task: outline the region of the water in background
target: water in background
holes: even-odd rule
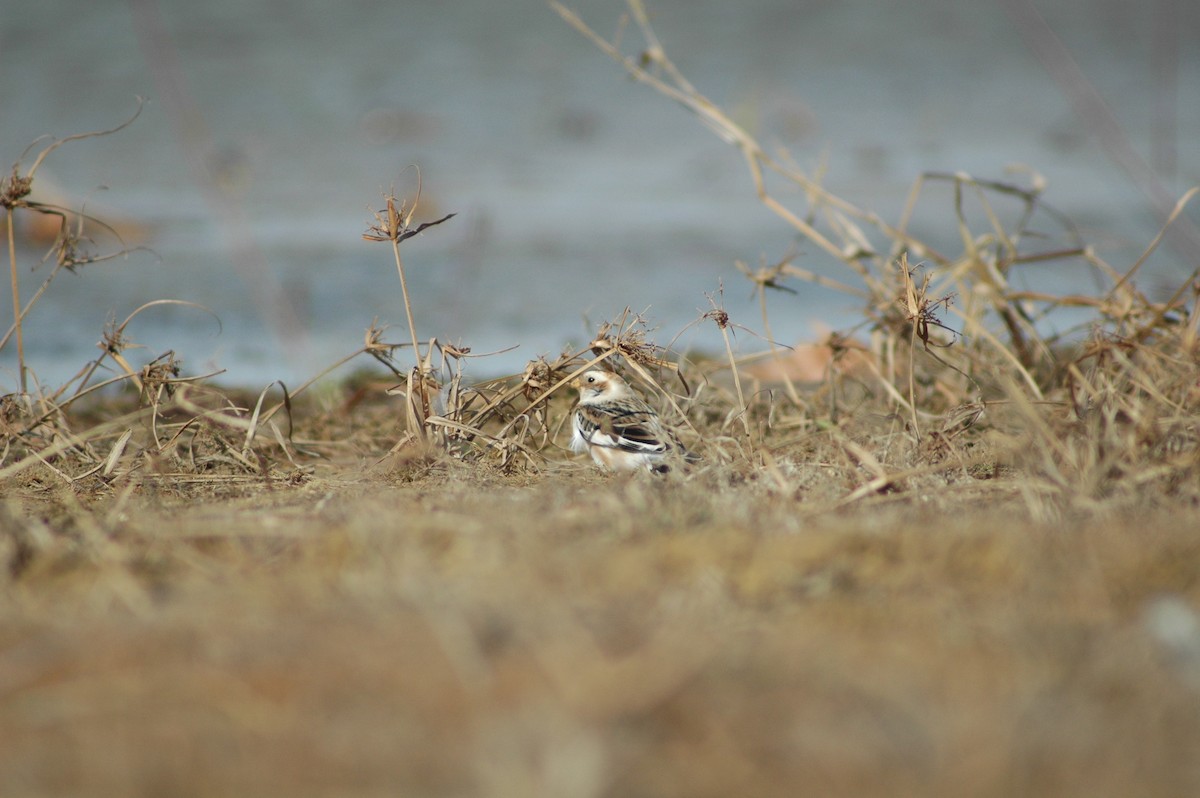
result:
[[[0,13],[0,159],[12,162],[34,138],[110,127],[132,113],[137,94],[150,99],[138,122],[114,136],[68,144],[51,155],[40,175],[105,218],[128,221],[154,250],[60,276],[26,322],[27,361],[46,383],[67,379],[91,356],[107,319],[121,319],[145,302],[171,297],[205,305],[221,320],[187,306],[161,306],[142,313],[126,330],[148,357],[175,348],[190,374],[225,368],[227,381],[253,386],[280,379],[295,383],[357,348],[373,318],[392,324],[388,340],[408,338],[391,248],[360,239],[386,188],[412,195],[420,165],[426,213],[459,215],[403,246],[420,334],[488,351],[519,345],[515,351],[472,366],[479,375],[519,369],[527,359],[587,340],[594,324],[629,307],[646,313],[663,343],[702,312],[724,280],[723,302],[735,321],[761,330],[758,306],[733,262],[781,258],[796,239],[756,201],[743,161],[685,111],[631,80],[539,1],[384,2],[131,0],[127,5],[42,0],[7,4]],[[826,163],[826,184],[836,193],[893,221],[914,178],[924,170],[960,171],[1000,179],[1010,164],[1026,163],[1048,178],[1047,200],[1070,215],[1113,265],[1126,269],[1159,227],[1146,201],[1088,132],[1003,10],[1024,0],[936,0],[899,4],[778,0],[649,0],[650,11],[665,48],[695,85],[771,146],[783,146],[805,168]],[[1130,4],[1121,0],[1066,0],[1036,4],[1173,195],[1200,181],[1200,9],[1190,3]],[[858,319],[852,298],[801,283],[771,299],[771,327],[783,342],[811,338],[815,322],[838,327]],[[919,232],[955,252],[948,190],[931,191]],[[1176,283],[1192,269],[1166,248],[1149,263],[1143,285]],[[621,3],[577,2],[583,16],[605,35],[616,30]],[[801,241],[798,265],[842,277],[838,263]],[[0,353],[0,392],[16,386],[14,347]],[[709,324],[684,337],[687,346],[718,349],[717,330]],[[1029,277],[1063,286],[1082,278],[1056,265]],[[49,265],[22,275],[24,294],[49,273]],[[762,343],[740,333],[744,352]]]

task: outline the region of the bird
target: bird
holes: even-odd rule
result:
[[[662,423],[658,413],[639,397],[619,375],[608,371],[592,370],[584,373],[571,383],[581,394],[573,414],[572,450],[579,453],[588,452],[596,464],[607,471],[636,471],[643,468],[654,473],[667,473],[670,469],[670,462],[696,459]]]

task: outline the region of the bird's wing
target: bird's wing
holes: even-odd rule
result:
[[[581,405],[575,410],[580,436],[592,445],[638,453],[663,453],[671,447],[670,439],[664,432],[655,413],[647,408],[626,407],[619,405]]]

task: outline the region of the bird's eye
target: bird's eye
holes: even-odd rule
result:
[[[596,379],[595,377],[588,377],[586,381],[590,384],[595,383]]]

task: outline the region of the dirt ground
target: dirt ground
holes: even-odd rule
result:
[[[564,463],[544,475],[512,477],[480,465],[426,460],[383,471],[328,466],[291,482],[231,478],[224,484],[149,486],[104,498],[30,483],[2,511],[3,592],[0,596],[0,795],[258,795],[599,796],[702,795],[1187,795],[1200,788],[1200,547],[1194,511],[1173,507],[1147,516],[1030,518],[1012,485],[964,486],[950,505],[914,495],[883,494],[847,508],[819,506],[725,471],[672,479],[604,477],[582,463]]]

